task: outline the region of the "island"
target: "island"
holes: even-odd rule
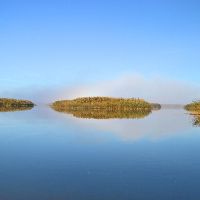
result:
[[[190,115],[194,115],[193,116],[192,122],[193,126],[200,126],[200,100],[196,100],[191,103],[184,106],[184,109],[188,111],[190,111]]]
[[[54,102],[51,107],[54,109],[62,108],[69,109],[84,109],[105,110],[115,110],[134,111],[149,111],[152,109],[152,105],[148,102],[142,99],[138,98],[123,98],[103,97],[81,97],[83,98],[78,98],[71,100],[63,100]]]
[[[184,106],[184,109],[192,112],[191,113],[191,114],[195,114],[200,115],[200,100],[196,100],[191,103]]]
[[[33,108],[34,107],[34,103],[30,101],[26,100],[13,99],[7,98],[0,98],[0,112],[16,111],[29,110]]]
[[[51,106],[51,108],[58,112],[69,114],[71,114],[75,117],[80,118],[106,119],[112,119],[116,118],[121,119],[127,118],[136,119],[143,118],[147,116],[151,113],[152,110],[157,110],[161,108],[161,105],[157,103],[150,103],[142,99],[138,98],[124,98],[102,97],[81,97],[83,98],[78,98],[71,100],[67,100],[55,101]]]

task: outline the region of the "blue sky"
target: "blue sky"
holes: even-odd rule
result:
[[[1,70],[0,83],[0,97],[23,98],[37,102],[45,102],[81,96],[96,95],[134,97],[138,96],[153,102],[160,101],[160,103],[187,103],[195,98],[200,98],[200,82],[199,75],[200,53],[200,1],[190,0],[143,0],[139,1],[117,0],[51,0],[13,1],[0,1],[0,66]],[[162,88],[166,88],[162,94]],[[164,94],[168,97],[167,102]],[[180,99],[180,90],[182,95]]]

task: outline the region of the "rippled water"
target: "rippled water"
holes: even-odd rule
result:
[[[42,106],[37,106],[30,110],[10,112],[0,112],[0,199],[86,199],[199,199],[200,193],[200,127],[194,123],[194,117],[188,114],[188,112],[182,109],[162,109],[151,113],[141,118],[101,119],[78,118],[71,114],[66,114],[55,111],[48,107]]]

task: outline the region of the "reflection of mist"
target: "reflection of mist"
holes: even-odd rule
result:
[[[183,109],[184,105],[178,104],[163,104],[161,105],[162,109]]]
[[[85,119],[75,118],[67,114],[63,114],[63,118],[70,123],[74,124],[77,128],[81,127],[81,131],[93,128],[94,129],[93,134],[97,131],[102,131],[111,133],[115,134],[119,138],[124,141],[132,141],[144,138],[148,138],[152,140],[156,140],[167,137],[171,137],[180,134],[190,134],[192,128],[189,121],[189,115],[185,115],[183,109],[174,110],[170,109],[170,110],[164,109],[166,110],[154,111],[153,110],[152,114],[145,118],[139,119],[117,119],[99,120]]]
[[[192,132],[199,131],[191,125],[191,115],[186,115],[183,113],[188,112],[181,109],[162,109],[159,111],[154,111],[148,116],[144,118],[136,119],[98,119],[100,120],[93,119],[75,118],[70,114],[66,114],[60,113],[55,111],[49,107],[45,106],[37,106],[32,109],[26,112],[14,112],[0,113],[0,125],[5,126],[11,126],[10,122],[12,121],[16,126],[25,127],[32,127],[26,130],[27,137],[30,134],[41,134],[40,131],[42,129],[48,138],[48,134],[65,134],[63,135],[71,134],[75,135],[77,139],[78,139],[87,144],[96,143],[101,142],[99,143],[105,142],[114,136],[123,141],[135,141],[141,139],[159,140],[162,139],[172,137],[179,135],[184,137]],[[10,120],[7,123],[5,120],[6,118]]]

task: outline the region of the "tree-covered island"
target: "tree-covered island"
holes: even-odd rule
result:
[[[190,114],[194,116],[193,117],[192,122],[193,126],[200,126],[200,100],[196,100],[191,103],[184,106],[184,109],[191,112]]]
[[[199,114],[200,116],[200,100],[196,100],[191,103],[184,106],[184,109],[193,112],[190,114]]]
[[[142,99],[136,98],[122,98],[102,97],[84,97],[82,98],[77,98],[73,100],[63,100],[54,102],[51,107],[54,109],[62,108],[69,109],[93,109],[98,110],[96,109],[103,110],[124,110],[140,111],[147,111],[152,109],[152,105],[146,101]]]
[[[33,107],[34,105],[34,103],[30,101],[26,100],[13,99],[7,98],[0,98],[0,107]]]

